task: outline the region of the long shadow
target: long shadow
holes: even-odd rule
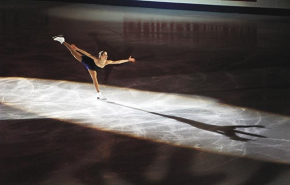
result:
[[[263,138],[267,138],[264,136],[259,135],[238,130],[236,129],[241,128],[265,128],[264,126],[256,125],[245,125],[225,126],[220,126],[207,124],[199,122],[184,118],[180,117],[167,115],[149,111],[144,110],[124,105],[109,101],[107,101],[108,103],[117,105],[141,111],[160,116],[166,118],[173,119],[179,122],[185,123],[193,126],[200,129],[221,134],[233,140],[240,141],[249,141],[253,139],[244,138],[240,136],[236,135],[239,134],[247,136]]]

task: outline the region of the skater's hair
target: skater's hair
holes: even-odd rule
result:
[[[99,58],[100,58],[102,54],[103,56],[103,53],[107,52],[105,51],[100,51],[99,54]]]

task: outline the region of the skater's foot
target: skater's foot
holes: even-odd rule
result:
[[[60,35],[52,37],[53,39],[54,40],[60,42],[62,45],[64,41],[65,43],[65,37],[64,39],[63,35]]]
[[[97,99],[100,100],[108,100],[100,93],[102,92],[98,92],[97,95]]]

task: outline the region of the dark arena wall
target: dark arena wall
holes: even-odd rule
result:
[[[198,0],[183,0],[181,1],[175,0],[118,0],[55,0],[61,2],[86,3],[110,5],[120,6],[141,7],[155,8],[168,9],[190,10],[197,11],[206,11],[217,12],[232,13],[251,14],[274,15],[290,16],[290,1],[286,0],[275,0],[271,1],[265,0],[216,0],[206,0],[202,1]],[[37,0],[40,1],[52,1],[50,0]]]

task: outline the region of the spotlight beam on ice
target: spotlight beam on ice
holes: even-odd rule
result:
[[[186,95],[162,93],[156,93],[125,88],[120,88],[108,86],[102,86],[103,93],[108,98],[107,102],[97,100],[95,90],[92,84],[79,83],[73,82],[23,78],[0,78],[0,98],[1,102],[0,107],[1,112],[0,116],[0,120],[27,119],[35,119],[44,118],[57,119],[76,124],[128,135],[135,137],[182,146],[198,148],[206,151],[223,153],[229,155],[241,156],[277,162],[290,163],[290,135],[282,133],[289,133],[290,118],[265,112],[244,108],[231,106],[219,103],[217,100],[195,95]]]

